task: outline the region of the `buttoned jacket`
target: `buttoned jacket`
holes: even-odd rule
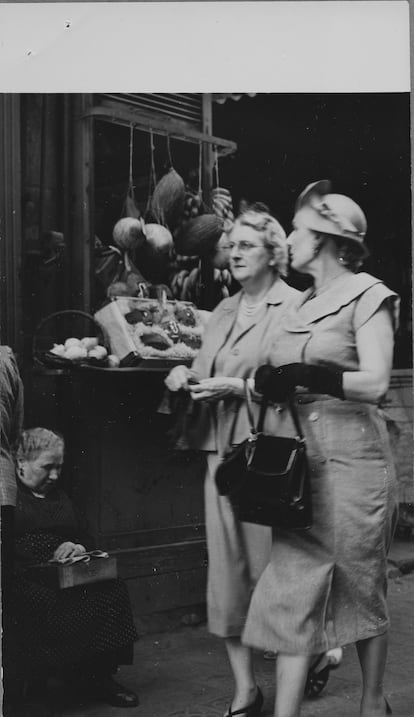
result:
[[[266,300],[262,308],[246,328],[237,333],[233,332],[239,309],[242,291],[222,301],[212,313],[204,335],[202,345],[193,363],[192,369],[198,379],[210,377],[216,375],[215,361],[220,351],[220,375],[245,379],[253,376],[258,366],[270,361],[273,334],[284,312],[300,297],[300,293],[285,283],[281,278],[277,278],[266,296]],[[223,452],[231,444],[241,443],[248,436],[249,422],[244,400],[231,397],[220,401],[213,405],[203,402],[191,404],[187,418],[187,438],[191,446],[202,450]],[[266,430],[272,431],[272,410],[269,410],[266,419]],[[256,419],[258,414],[258,404],[254,407]]]

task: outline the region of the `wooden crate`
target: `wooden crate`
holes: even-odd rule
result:
[[[78,585],[92,583],[117,578],[117,560],[115,556],[111,556],[107,558],[98,558],[92,559],[88,562],[83,561],[70,564],[46,563],[33,566],[29,571],[31,575],[35,580],[46,584],[51,587],[64,589],[74,587]]]

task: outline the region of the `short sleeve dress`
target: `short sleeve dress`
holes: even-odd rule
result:
[[[271,558],[254,591],[242,640],[250,646],[292,654],[313,654],[384,633],[389,628],[386,600],[386,559],[397,516],[397,496],[395,472],[384,414],[379,406],[301,392],[295,397],[306,441],[311,473],[313,509],[313,527],[308,531],[297,533],[274,530]],[[348,371],[358,371],[356,331],[383,306],[387,307],[397,327],[399,298],[378,279],[364,273],[354,275],[348,273],[333,281],[324,292],[314,297],[309,289],[284,317],[274,338],[271,362],[275,366],[295,362],[324,365]],[[288,410],[280,411],[279,435],[295,435]]]

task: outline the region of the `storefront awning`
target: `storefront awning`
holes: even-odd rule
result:
[[[199,100],[200,106],[199,123],[188,121],[189,117],[185,121],[177,115],[179,105],[184,106],[184,101],[181,96],[173,95],[160,96],[151,94],[137,95],[94,95],[94,105],[90,107],[84,112],[83,116],[133,127],[138,130],[149,132],[192,143],[209,145],[213,146],[220,156],[232,154],[238,149],[236,143],[230,140],[217,137],[206,131],[201,131],[202,115],[201,92],[198,98],[194,95],[189,97],[193,100],[193,110],[195,105],[194,97]],[[170,110],[174,102],[174,113]],[[186,107],[189,101],[186,97]]]
[[[243,96],[254,97],[257,93],[253,92],[248,93],[212,93],[212,97],[213,101],[219,104],[224,104],[228,98],[236,101],[240,100]]]

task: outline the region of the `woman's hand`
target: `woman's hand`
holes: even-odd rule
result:
[[[180,390],[189,390],[189,381],[196,381],[195,374],[189,368],[184,365],[178,365],[172,369],[168,375],[165,380],[165,384],[168,389],[173,392],[176,392]]]
[[[224,377],[213,377],[200,380],[198,384],[190,385],[191,396],[194,401],[201,401],[216,402],[222,399],[230,396],[237,397],[244,397],[244,382],[242,378]]]
[[[86,552],[86,550],[84,546],[80,544],[76,544],[70,541],[67,541],[58,546],[54,553],[53,558],[57,560],[63,560],[69,558],[76,557]]]

